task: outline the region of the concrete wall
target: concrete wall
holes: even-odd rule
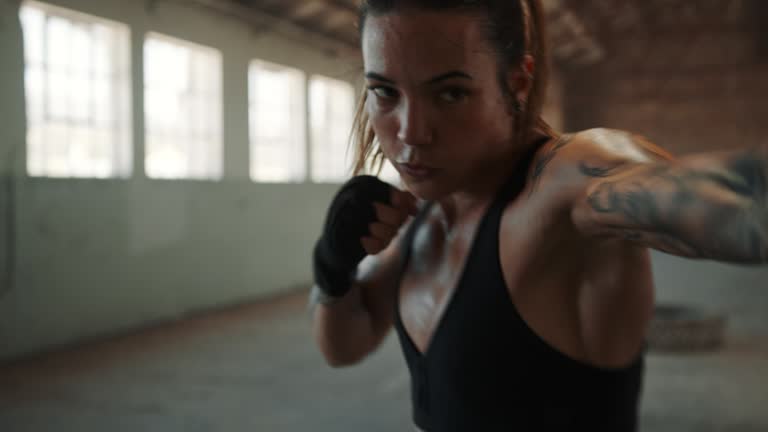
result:
[[[647,136],[660,145],[679,155],[723,149],[730,149],[758,144],[768,145],[768,56],[762,56],[754,49],[756,40],[747,33],[732,32],[720,34],[702,31],[702,35],[683,35],[679,39],[669,38],[662,44],[657,43],[650,52],[644,39],[630,40],[614,46],[616,54],[596,67],[570,73],[565,81],[565,116],[568,131],[601,126],[630,130]],[[653,254],[658,301],[690,304],[728,313],[733,337],[768,333],[768,266],[751,268],[678,258],[658,252]]]
[[[352,60],[337,58],[238,21],[174,2],[159,1],[147,11],[149,2],[112,0],[63,0],[50,3],[128,24],[131,28],[133,72],[134,176],[131,180],[66,180],[25,177],[25,136],[22,39],[16,0],[0,0],[0,155],[2,174],[0,197],[0,360],[11,358],[184,316],[191,312],[238,303],[306,285],[310,278],[310,251],[329,200],[337,186],[309,184],[277,185],[254,184],[248,179],[247,70],[249,60],[259,58],[354,82],[359,68]],[[223,69],[225,178],[221,182],[149,180],[143,175],[143,94],[141,53],[144,33],[154,31],[217,48],[223,53]],[[12,186],[15,199],[11,204],[7,186]]]

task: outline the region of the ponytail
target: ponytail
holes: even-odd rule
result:
[[[524,18],[526,48],[524,53],[533,56],[535,67],[530,90],[517,126],[517,143],[524,145],[529,141],[534,133],[540,133],[554,137],[559,134],[541,118],[541,114],[546,96],[546,87],[549,79],[548,46],[546,35],[546,24],[540,0],[521,0]]]

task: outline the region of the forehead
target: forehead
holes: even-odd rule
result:
[[[462,12],[408,10],[376,16],[369,16],[366,21],[362,37],[363,58],[366,71],[381,73],[390,76],[419,79],[451,69],[459,68],[470,71],[495,65],[492,51],[486,37],[483,27],[483,22],[478,15]]]

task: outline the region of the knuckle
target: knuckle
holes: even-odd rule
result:
[[[375,214],[378,220],[379,218],[380,220],[383,210],[382,205],[376,202],[374,202],[373,205]]]

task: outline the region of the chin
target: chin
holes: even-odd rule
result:
[[[451,191],[444,185],[434,180],[420,181],[413,181],[404,176],[403,175],[402,180],[404,188],[418,199],[428,201],[436,201],[441,199],[450,194]]]

